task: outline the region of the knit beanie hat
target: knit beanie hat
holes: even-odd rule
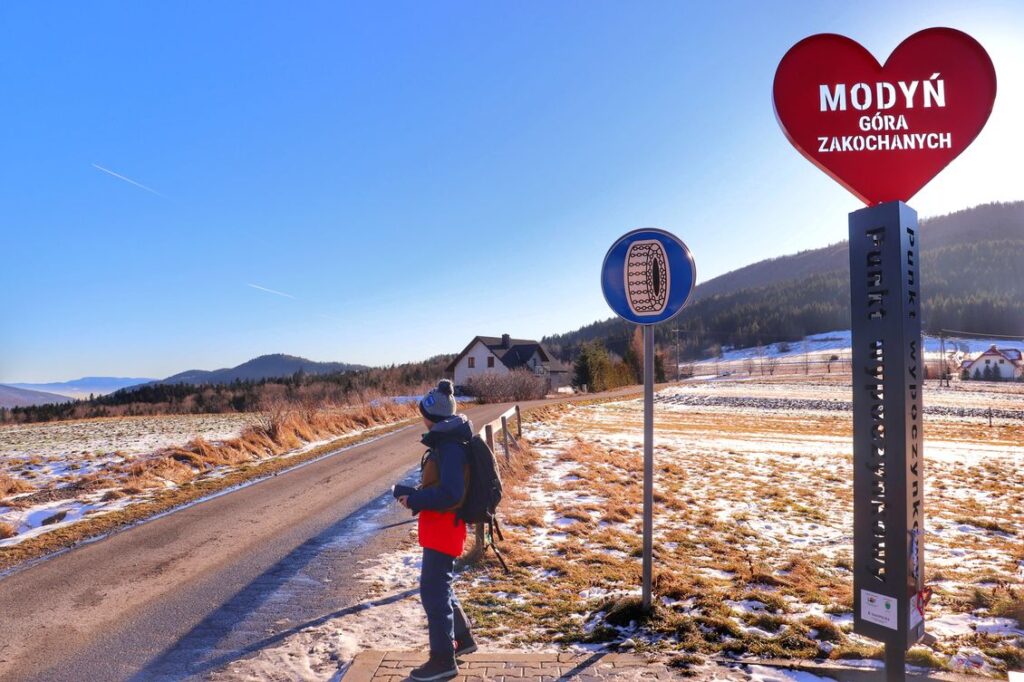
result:
[[[454,396],[454,387],[451,381],[447,379],[441,379],[436,388],[430,390],[419,403],[419,408],[424,417],[434,422],[438,422],[452,416],[456,413],[457,406]]]

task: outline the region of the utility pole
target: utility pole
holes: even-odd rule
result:
[[[941,360],[940,371],[941,373],[939,385],[942,386],[944,382],[946,387],[950,386],[945,343],[945,332],[943,329],[940,333],[940,352]]]
[[[680,380],[680,357],[679,334],[679,327],[677,326],[674,331],[675,331],[676,351],[676,382],[678,383]]]

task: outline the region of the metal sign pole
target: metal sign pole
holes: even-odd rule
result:
[[[924,615],[930,592],[924,585],[923,415],[922,391],[927,374],[921,328],[920,232],[916,213],[904,203],[971,144],[991,115],[997,89],[995,69],[986,51],[973,37],[955,29],[939,27],[919,31],[899,44],[881,68],[856,41],[834,33],[812,35],[796,43],[779,62],[773,85],[773,102],[778,121],[789,140],[803,155],[869,206],[849,216],[854,528],[854,632],[885,643],[887,680],[905,680],[906,649],[924,636]],[[863,89],[869,104],[847,106],[847,84],[860,80],[865,65],[891,88],[921,73],[932,73],[942,89],[941,103],[934,107],[914,105],[934,98],[923,89],[919,101],[910,96],[882,103],[883,82],[878,82],[878,98],[872,105],[870,85],[858,83],[850,91]],[[943,152],[922,144],[907,145],[927,131],[942,139]],[[882,135],[865,136],[867,122],[882,119]]]
[[[922,394],[925,360],[921,334],[919,234],[916,213],[902,202],[888,202],[850,213],[850,242],[853,390],[854,540],[854,631],[885,643],[886,680],[904,681],[906,650],[924,635],[923,463]]]
[[[667,321],[679,313],[689,299],[696,281],[696,268],[691,254],[685,244],[672,234],[656,228],[640,228],[620,237],[606,254],[601,273],[602,291],[608,304],[621,318],[643,326],[644,439],[642,592],[642,610],[649,614],[652,608],[653,537],[653,408],[655,369],[655,339],[653,325]]]
[[[644,358],[644,445],[643,526],[642,603],[644,612],[650,612],[652,605],[653,516],[653,406],[654,384],[654,330],[652,325],[644,325],[643,330]]]

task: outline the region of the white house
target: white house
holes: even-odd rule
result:
[[[512,339],[507,333],[499,337],[476,336],[456,358],[445,369],[452,377],[456,387],[465,387],[471,377],[491,373],[504,374],[517,369],[526,369],[537,375],[550,380],[552,390],[567,385],[570,379],[569,368],[554,359],[540,343],[534,340]]]
[[[966,360],[962,365],[962,375],[969,379],[998,380],[1018,380],[1024,377],[1024,361],[1021,350],[1013,348],[998,348],[994,345],[972,360]]]

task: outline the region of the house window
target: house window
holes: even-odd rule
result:
[[[467,358],[468,362],[468,368],[471,369],[475,368],[475,357],[471,356]]]
[[[494,357],[490,355],[487,359],[487,367],[489,368],[493,368],[494,366]]]

